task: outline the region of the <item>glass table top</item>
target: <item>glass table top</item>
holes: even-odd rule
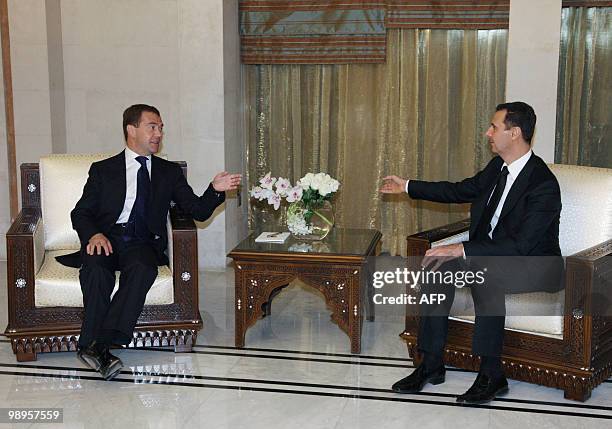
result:
[[[295,254],[305,253],[306,254],[316,254],[347,255],[364,256],[370,253],[372,247],[379,241],[381,234],[377,230],[371,229],[363,229],[339,228],[335,227],[324,240],[318,241],[307,241],[299,240],[290,235],[284,243],[258,243],[254,240],[265,230],[256,230],[236,246],[228,256],[232,258],[232,254],[244,252],[251,253],[255,253],[259,252],[268,254],[272,253]]]

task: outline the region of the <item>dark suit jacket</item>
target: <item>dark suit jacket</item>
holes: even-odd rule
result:
[[[167,216],[171,201],[175,202],[181,210],[189,214],[199,221],[203,221],[209,218],[217,206],[225,200],[225,193],[216,192],[211,184],[202,196],[198,197],[188,184],[179,165],[155,156],[151,156],[151,198],[147,211],[148,229],[156,237],[153,243],[158,255],[159,264],[164,265],[169,262],[165,252],[168,240],[166,226]],[[72,224],[80,239],[82,248],[86,246],[90,238],[95,234],[100,232],[108,236],[118,219],[124,206],[126,191],[125,151],[112,157],[93,163],[89,171],[89,176],[80,199],[71,213]],[[80,253],[78,252],[57,260],[65,265],[81,267]]]
[[[463,243],[466,257],[513,257],[502,259],[509,264],[515,264],[519,272],[515,272],[512,279],[513,287],[507,291],[515,293],[540,290],[545,291],[556,291],[562,287],[561,277],[563,262],[559,245],[559,223],[561,207],[560,189],[556,178],[541,158],[533,154],[516,179],[505,200],[500,217],[491,238],[475,238],[477,227],[496,182],[504,161],[499,156],[492,159],[486,167],[474,176],[457,183],[410,180],[408,188],[409,195],[413,198],[445,203],[471,203],[470,240]]]

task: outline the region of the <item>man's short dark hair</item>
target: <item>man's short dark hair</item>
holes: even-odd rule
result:
[[[526,103],[522,102],[510,102],[497,105],[496,111],[506,110],[504,122],[506,129],[513,127],[518,127],[521,129],[522,135],[525,141],[530,144],[533,136],[536,122],[536,115],[534,109]]]
[[[127,108],[123,113],[123,131],[125,140],[127,141],[127,126],[130,125],[137,127],[139,126],[140,119],[143,112],[149,112],[157,114],[159,116],[161,116],[158,109],[153,106],[148,105],[144,104],[136,104]]]

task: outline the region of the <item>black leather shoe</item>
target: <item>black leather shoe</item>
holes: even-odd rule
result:
[[[77,352],[77,356],[79,360],[88,366],[98,372],[103,365],[104,361],[104,357],[103,355],[96,346],[96,342],[94,340],[87,348],[79,347]]]
[[[117,357],[110,353],[108,347],[104,349],[103,358],[103,364],[99,371],[102,376],[107,380],[113,379],[120,372],[123,367],[122,361]]]
[[[463,394],[458,396],[456,401],[460,403],[473,404],[481,404],[489,402],[497,396],[505,395],[509,390],[507,380],[504,376],[494,379],[484,374],[479,373],[473,385]]]
[[[422,390],[424,386],[428,383],[435,385],[442,384],[445,380],[445,367],[442,366],[432,372],[428,372],[423,364],[421,364],[408,376],[393,384],[392,389],[394,392],[401,393],[416,393]]]

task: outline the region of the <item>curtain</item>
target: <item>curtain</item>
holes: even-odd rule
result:
[[[561,36],[555,152],[555,162],[559,163],[612,168],[612,137],[611,133],[612,113],[610,106],[612,98],[612,8],[564,8],[562,12]]]
[[[337,225],[341,227],[376,228],[384,234],[383,251],[406,255],[405,237],[417,231],[434,227],[467,217],[467,207],[413,201],[406,196],[382,196],[378,191],[383,176],[393,174],[415,179],[436,180],[458,180],[472,175],[484,166],[492,156],[484,135],[496,104],[504,100],[507,30],[440,30],[394,29],[388,31],[386,64],[304,65],[243,65],[246,104],[247,184],[250,188],[267,172],[295,181],[308,172],[326,172],[341,181],[341,187],[334,200]],[[266,221],[268,214],[253,208],[249,220],[251,228]]]
[[[240,0],[240,21],[241,55],[242,62],[248,64],[276,64],[315,63],[319,64],[344,63],[385,63],[385,15],[386,1],[380,0],[303,1]]]

